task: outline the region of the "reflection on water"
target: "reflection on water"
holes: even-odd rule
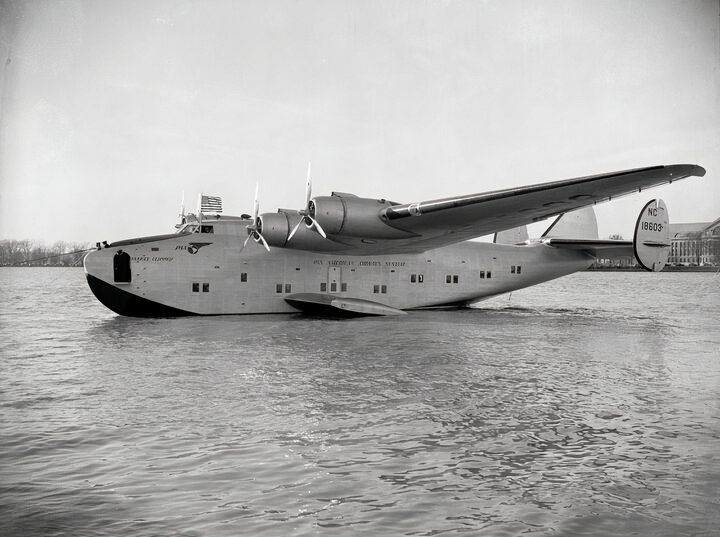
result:
[[[720,318],[720,287],[714,274],[640,274],[584,273],[483,303],[473,311],[414,312],[404,318],[337,320],[312,319],[297,315],[145,320],[117,317],[92,299],[80,271],[53,269],[1,269],[0,330],[4,343],[1,366],[0,522],[8,534],[273,535],[398,534],[567,535],[717,535],[720,480],[720,371],[717,323]]]

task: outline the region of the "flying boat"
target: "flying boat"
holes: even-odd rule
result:
[[[256,188],[254,215],[224,216],[220,198],[201,195],[197,212],[184,214],[175,232],[100,244],[83,259],[89,287],[103,305],[121,315],[141,317],[174,317],[192,315],[269,314],[301,312],[324,315],[404,315],[413,310],[429,308],[463,308],[485,299],[584,270],[599,258],[634,256],[641,267],[654,273],[663,269],[671,247],[668,211],[664,202],[656,198],[645,203],[637,219],[633,240],[599,239],[593,205],[693,176],[704,177],[705,169],[692,163],[654,166],[414,203],[402,203],[339,192],[313,198],[310,166],[307,174],[305,207],[260,214]],[[530,239],[526,225],[555,218],[539,238]],[[493,243],[471,240],[494,233]]]

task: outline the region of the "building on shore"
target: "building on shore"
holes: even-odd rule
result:
[[[720,266],[720,218],[710,223],[670,224],[671,231],[670,235],[672,244],[668,264],[690,266]]]
[[[720,267],[720,218],[710,223],[692,223],[670,224],[671,249],[667,264],[671,267]],[[608,259],[597,259],[592,268],[601,270],[605,269],[626,270],[639,267],[634,256],[624,256]]]

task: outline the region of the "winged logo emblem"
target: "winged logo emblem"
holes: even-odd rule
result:
[[[212,244],[213,243],[193,242],[188,244],[187,251],[191,254],[196,254],[199,249],[205,246]]]

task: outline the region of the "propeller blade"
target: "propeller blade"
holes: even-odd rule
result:
[[[249,232],[247,237],[243,243],[242,247],[241,247],[239,252],[243,252],[242,251],[245,247],[246,246],[248,241],[252,235],[252,232]]]
[[[302,223],[304,219],[302,218],[301,218],[298,223],[294,226],[289,235],[287,241],[289,242],[297,231]]]
[[[261,234],[256,232],[257,238],[258,236],[259,241],[261,241],[266,250],[270,253],[270,249],[264,238],[263,238]]]
[[[312,189],[311,166],[311,162],[308,162],[308,166],[306,184],[306,199],[305,210],[308,211],[309,209],[309,205],[311,198]]]
[[[318,222],[313,218],[309,216],[308,217],[312,222],[311,227],[314,227],[319,234],[324,238],[328,238],[326,234]]]
[[[259,182],[256,182],[255,198],[254,203],[254,216],[253,221],[256,222],[259,215],[259,196],[258,198],[259,190]]]

